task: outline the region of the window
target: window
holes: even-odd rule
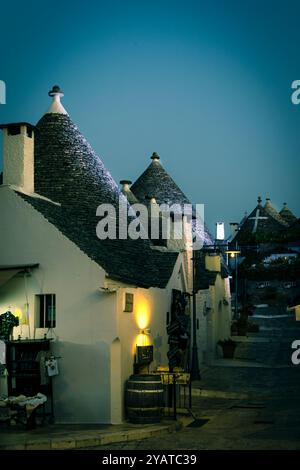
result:
[[[131,293],[125,293],[125,303],[124,312],[133,312],[133,307],[134,295]]]
[[[56,325],[56,298],[55,294],[44,294],[42,295],[37,295],[37,313],[36,317],[37,321],[37,328],[54,328]]]

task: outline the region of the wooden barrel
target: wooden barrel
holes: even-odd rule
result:
[[[157,423],[161,421],[164,404],[163,391],[163,387],[160,375],[131,375],[126,384],[125,401],[128,419],[133,423],[140,424],[144,424]]]

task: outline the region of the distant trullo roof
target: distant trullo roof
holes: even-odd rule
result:
[[[275,208],[272,204],[270,198],[266,198],[266,202],[264,207],[265,209],[268,213],[269,214],[283,226],[286,227],[288,226],[288,223],[282,218],[280,214]]]
[[[140,202],[146,204],[148,203],[147,198],[150,196],[154,196],[158,204],[166,203],[169,204],[177,203],[182,204],[189,204],[189,200],[166,171],[160,162],[160,158],[156,152],[154,152],[151,157],[151,163],[147,168],[133,184],[131,190]]]
[[[269,239],[276,238],[276,236],[286,230],[288,226],[286,222],[275,209],[268,198],[267,199],[265,206],[263,206],[261,197],[258,197],[257,204],[253,211],[248,216],[243,218],[242,222],[240,223],[238,231],[233,241],[244,241],[251,240],[253,236],[263,239]]]
[[[284,219],[290,227],[295,221],[296,223],[297,218],[287,206],[287,205],[286,201],[283,205],[283,207],[279,213],[282,219]]]
[[[133,285],[148,287],[153,286],[164,287],[170,278],[177,257],[177,253],[162,253],[151,248],[151,243],[147,240],[119,240],[99,240],[96,235],[96,226],[100,219],[96,215],[96,209],[101,204],[112,204],[118,213],[119,196],[127,202],[117,185],[100,158],[95,152],[76,126],[60,103],[60,99],[63,95],[59,87],[55,86],[48,94],[53,97],[53,103],[46,114],[41,118],[36,127],[35,138],[35,192],[61,205],[59,206],[47,201],[22,194],[22,197],[38,210],[54,225],[92,259],[98,263],[111,277]]]
[[[159,205],[165,203],[170,205],[175,204],[179,204],[182,206],[185,204],[191,204],[190,200],[187,197],[164,168],[160,162],[160,158],[156,152],[154,152],[151,157],[151,163],[146,169],[131,186],[131,191],[141,203],[148,204],[149,202],[149,197],[154,197]],[[204,244],[209,245],[213,244],[212,238],[206,226],[204,226],[204,233],[201,233],[201,237],[204,237]]]

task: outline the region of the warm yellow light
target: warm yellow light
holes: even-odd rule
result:
[[[27,315],[28,309],[28,304],[25,304],[25,311],[24,311],[20,308],[16,307],[14,310],[14,316],[18,318],[19,320],[19,325],[28,325],[28,313]]]
[[[237,255],[241,254],[241,251],[239,250],[226,250],[225,253],[230,255],[231,257],[235,257],[235,255]]]
[[[150,310],[149,303],[144,299],[137,302],[136,311],[136,321],[138,326],[140,330],[144,330],[145,328],[149,327],[150,317]]]
[[[21,322],[23,318],[23,313],[21,309],[22,308],[15,308],[14,312],[14,316],[18,318],[20,323],[21,323]]]
[[[136,339],[136,346],[146,346],[151,345],[151,342],[149,336],[146,335],[142,333],[138,335]]]

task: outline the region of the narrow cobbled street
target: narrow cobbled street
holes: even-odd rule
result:
[[[271,368],[259,367],[224,367],[220,366],[207,369],[203,374],[203,386],[210,387],[210,394],[216,397],[193,397],[193,411],[197,418],[195,422],[174,434],[168,434],[162,437],[98,447],[98,449],[137,449],[150,450],[169,449],[178,450],[183,449],[197,450],[205,449],[209,450],[220,449],[300,449],[300,368],[294,367]],[[234,394],[244,396],[248,394],[250,398],[225,398]],[[224,399],[217,396],[223,395]]]

